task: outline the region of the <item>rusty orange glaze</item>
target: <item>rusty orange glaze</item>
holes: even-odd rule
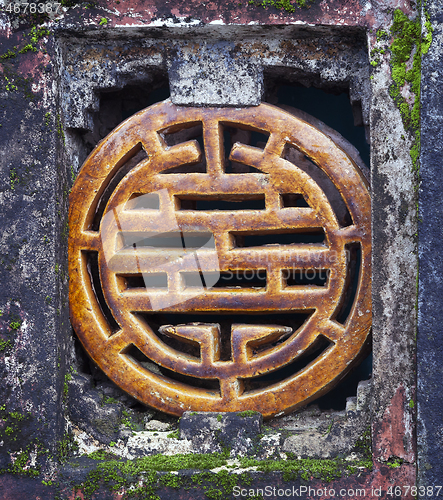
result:
[[[71,323],[91,359],[120,387],[145,404],[178,416],[185,411],[239,411],[251,409],[270,417],[295,410],[330,390],[367,352],[371,325],[371,229],[369,184],[350,158],[327,136],[304,121],[269,104],[244,109],[175,107],[169,100],[149,107],[126,120],[97,145],[83,166],[70,195],[70,225],[69,258]],[[294,146],[327,174],[344,200],[352,220],[346,227],[339,221],[323,189],[303,170],[284,158],[287,145]],[[349,284],[347,250],[352,243],[360,245],[361,255],[357,290],[350,312],[343,325],[336,318]],[[223,131],[228,126],[270,135],[263,149],[238,143],[231,147],[228,159],[224,157]],[[235,273],[262,273],[264,281],[245,286],[214,286],[215,282],[188,284],[189,276],[216,280],[220,272],[222,277]],[[262,209],[196,210],[193,201],[202,200],[265,200]],[[103,214],[96,214],[99,201],[112,178],[142,148],[148,155],[122,178],[108,200]],[[322,286],[289,283],[284,276],[290,271],[328,271],[328,281]],[[260,322],[260,313],[307,313],[307,319],[298,327]],[[310,362],[288,374],[277,372],[312,351],[320,338],[330,343]],[[303,233],[307,238],[320,233],[325,238],[308,242],[278,243],[279,236]],[[234,314],[250,315],[248,323],[232,321],[228,334],[222,332],[220,324]],[[283,195],[302,195],[309,207],[284,206]],[[227,161],[256,168],[253,173],[226,173]],[[203,143],[179,134],[201,123]],[[190,319],[186,324],[168,324],[163,315],[181,313]],[[277,244],[243,244],[247,236],[264,235]],[[195,314],[211,314],[214,321],[202,323]],[[94,251],[98,259],[97,271],[92,270],[90,256]],[[113,328],[105,309],[109,309],[117,326]],[[176,144],[168,146],[168,138],[177,133]],[[106,305],[97,296],[97,287],[101,287]],[[274,380],[256,377],[275,373]],[[200,383],[204,380],[217,382],[211,387]],[[98,231],[92,224],[99,218]],[[141,357],[134,355],[134,345]]]

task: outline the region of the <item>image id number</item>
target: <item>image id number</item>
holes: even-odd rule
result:
[[[414,486],[390,486],[387,491],[387,495],[394,497],[400,497],[410,495],[417,497],[438,497],[443,487],[441,486],[427,486],[429,487],[421,486],[420,487]]]
[[[52,3],[14,3],[10,2],[5,8],[5,11],[11,13],[20,14],[20,13],[24,14],[29,13],[33,14],[38,13],[42,14],[47,13],[59,13],[61,4],[56,2]]]

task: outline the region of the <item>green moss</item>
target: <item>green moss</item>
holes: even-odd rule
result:
[[[59,114],[57,114],[56,121],[56,125],[57,133],[58,137],[62,139],[63,143],[65,143],[65,133],[64,135],[63,125],[61,121],[61,118]]]
[[[251,410],[247,410],[238,413],[238,416],[242,418],[251,417],[255,416],[255,415],[259,414],[259,412]]]
[[[334,420],[332,419],[324,435],[322,436],[325,436],[329,434],[331,430],[334,423]]]
[[[369,426],[363,433],[360,438],[356,441],[355,446],[357,448],[361,449],[367,457],[368,456],[372,456],[371,435],[371,431]]]
[[[119,491],[123,500],[131,498],[158,499],[156,492],[160,487],[181,488],[188,490],[195,488],[205,492],[207,498],[224,500],[232,495],[233,487],[240,484],[245,486],[252,484],[254,478],[250,472],[246,471],[240,474],[234,473],[230,470],[227,461],[229,450],[221,454],[193,454],[168,456],[160,455],[140,458],[132,461],[107,460],[97,465],[96,469],[89,473],[84,483],[76,486],[89,499],[102,485],[111,491]],[[306,481],[316,478],[325,481],[331,481],[354,471],[351,466],[362,467],[362,460],[350,463],[343,459],[320,459],[258,460],[250,458],[239,458],[239,467],[244,468],[252,467],[256,470],[266,473],[281,472],[284,481],[291,481],[300,478]],[[88,457],[103,461],[106,457],[106,452],[96,452]],[[173,471],[193,470],[193,475],[178,475]],[[216,473],[212,470],[221,467],[225,468]]]
[[[10,412],[9,414],[11,418],[16,420],[18,421],[22,421],[26,419],[26,416],[18,412]]]
[[[100,20],[99,24],[100,26],[105,25],[109,22],[108,21],[107,18],[102,17]]]
[[[78,449],[78,446],[74,439],[72,435],[67,433],[57,444],[57,454],[60,462],[62,463],[66,462],[71,454]]]
[[[294,13],[296,10],[296,8],[309,8],[310,4],[315,0],[294,0],[292,3],[291,0],[263,0],[259,1],[253,0],[249,0],[248,3],[249,5],[253,5],[257,7],[267,8],[269,6],[282,10],[288,13]]]
[[[112,460],[98,464],[97,469],[89,473],[86,481],[81,487],[86,495],[91,496],[99,487],[101,481],[112,491],[119,490],[123,488],[127,489],[132,486],[135,478],[143,476],[143,487],[139,488],[133,489],[127,493],[127,497],[134,496],[135,492],[155,493],[153,487],[157,482],[157,472],[164,471],[166,472],[186,469],[207,470],[226,465],[226,456],[217,454],[199,455],[195,454],[166,456],[160,455],[145,457],[131,461],[122,461]],[[172,476],[169,481],[173,480]]]
[[[112,397],[104,396],[102,402],[104,404],[118,404],[119,402],[118,400]]]
[[[323,481],[330,481],[342,477],[342,467],[345,462],[341,460],[325,459],[290,459],[285,461],[281,460],[276,460],[270,459],[261,461],[254,459],[244,458],[240,460],[242,467],[255,467],[257,471],[268,472],[283,472],[283,481],[291,481],[300,477],[305,480],[310,480],[312,477],[320,479]]]
[[[63,225],[61,234],[62,240],[67,241],[67,240],[69,233],[69,221],[70,220],[66,219]],[[64,135],[63,136],[64,138]]]
[[[427,53],[432,42],[433,29],[430,20],[429,13],[424,10],[425,23],[423,28],[419,15],[411,21],[401,10],[397,9],[394,12],[393,23],[390,30],[393,38],[391,45],[391,62],[393,83],[390,88],[389,92],[400,112],[405,129],[410,131],[413,139],[410,149],[410,155],[414,171],[416,175],[415,191],[417,196],[416,203],[417,220],[421,221],[418,215],[418,189],[420,181],[419,161],[421,146],[420,123],[420,100],[421,66],[422,56]],[[414,101],[412,105],[408,103],[401,93],[407,82],[414,97]],[[416,287],[417,295],[415,307],[418,310],[418,263],[417,265]],[[421,0],[417,5],[421,6]]]
[[[12,92],[23,91],[26,98],[33,99],[34,95],[31,88],[31,78],[25,78],[19,73],[15,71],[13,64],[15,58],[20,55],[30,52],[36,52],[40,49],[34,45],[42,38],[50,34],[49,30],[45,27],[39,26],[33,26],[25,36],[21,38],[18,46],[13,47],[14,50],[9,49],[4,53],[0,55],[0,59],[3,64],[3,71],[2,78],[5,88],[8,92]],[[45,18],[38,18],[38,22],[43,22]],[[26,41],[26,36],[30,37],[30,43]]]
[[[0,338],[0,352],[6,351],[8,349],[12,348],[13,346],[12,342],[9,340],[5,340]]]
[[[403,459],[402,459],[398,457],[391,457],[386,463],[387,466],[391,468],[400,468],[403,463]]]
[[[177,429],[166,436],[169,438],[179,439],[180,437],[180,433],[179,429]]]
[[[415,405],[414,401],[411,399],[409,402],[409,408],[413,409]]]
[[[406,76],[406,69],[405,65],[399,65],[399,66],[392,68],[392,77],[394,81],[398,83],[398,85],[402,86],[405,84]]]
[[[108,451],[102,450],[98,450],[96,451],[91,453],[87,455],[88,458],[99,461],[106,460],[114,460],[118,458],[115,454],[107,452]]]
[[[383,40],[385,40],[389,38],[389,33],[384,30],[380,29],[376,32],[376,36],[377,42],[379,42]]]
[[[140,430],[141,426],[136,420],[133,414],[130,414],[127,410],[123,410],[122,412],[122,416],[121,421],[124,426],[132,430],[133,431]]]
[[[394,100],[400,112],[405,129],[409,129],[413,135],[414,139],[410,152],[413,168],[418,173],[419,169],[420,139],[420,98],[421,64],[422,55],[428,52],[432,39],[432,27],[429,20],[429,14],[425,13],[426,22],[424,31],[422,31],[421,21],[419,16],[411,20],[399,9],[395,9],[393,19],[393,23],[390,29],[393,40],[390,47],[391,53],[392,78],[393,83],[388,91]],[[414,96],[414,104],[409,104],[400,92],[407,82],[410,86],[410,90]]]
[[[78,2],[75,0],[60,0],[60,2],[61,6],[66,7],[74,7],[78,5]]]
[[[18,330],[20,328],[21,324],[21,322],[19,321],[11,321],[9,325],[9,327],[13,330]]]
[[[223,500],[227,498],[231,498],[234,486],[238,485],[245,486],[250,485],[252,480],[249,473],[236,474],[232,474],[225,470],[223,470],[217,473],[202,472],[192,476],[192,486],[204,489],[205,495],[207,498],[219,500]],[[164,483],[160,481],[162,485]]]
[[[66,373],[64,378],[63,391],[63,398],[65,401],[68,395],[69,388],[68,383],[72,378],[72,377],[71,373]]]
[[[30,31],[28,35],[29,37],[30,35],[31,41],[32,43],[36,43],[42,38],[51,34],[49,30],[46,27],[42,26],[33,26]]]
[[[218,415],[217,416],[217,421],[220,422],[224,419],[223,418],[221,414],[220,414]]]
[[[430,16],[428,12],[425,12],[425,18],[426,20],[424,24],[425,26],[425,32],[423,36],[422,37],[422,41],[421,48],[422,54],[426,54],[428,51],[430,47],[432,40],[432,36],[433,30],[432,26],[430,22]]]
[[[3,80],[5,85],[5,89],[9,92],[16,92],[21,91],[27,99],[33,100],[34,96],[31,87],[31,78],[24,78],[21,74],[17,72],[8,60],[3,63]]]
[[[13,459],[5,469],[0,469],[0,473],[18,474],[32,476],[39,476],[39,466],[30,466],[31,461],[30,456],[31,452],[37,452],[37,457],[43,453],[40,445],[37,439],[32,440],[24,450],[21,443],[23,424],[27,422],[32,418],[30,413],[24,414],[16,411],[6,412],[6,403],[0,407],[0,421],[2,421],[2,425],[0,429],[0,442],[4,442],[5,449],[9,450]]]
[[[36,47],[31,44],[28,44],[23,47],[23,48],[18,51],[19,54],[23,54],[30,51],[35,52],[36,52],[38,51],[37,47]]]
[[[40,467],[29,467],[30,459],[31,448],[29,445],[25,450],[21,451],[15,458],[14,463],[10,464],[8,468],[5,472],[7,472],[11,474],[24,475],[35,477],[39,475]]]
[[[18,90],[18,88],[6,75],[4,76],[6,83],[6,90],[10,92],[13,92]]]
[[[14,58],[16,57],[16,53],[10,49],[8,49],[8,51],[0,56],[0,59],[3,60]]]
[[[11,168],[10,171],[9,180],[10,178],[10,186],[11,190],[15,190],[16,185],[19,184],[20,180],[20,179],[15,168]]]

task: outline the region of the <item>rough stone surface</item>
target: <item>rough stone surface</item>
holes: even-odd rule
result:
[[[387,466],[377,467],[371,472],[362,472],[357,475],[327,482],[314,478],[307,484],[305,480],[287,480],[282,473],[269,473],[251,472],[250,479],[246,481],[236,478],[236,484],[240,489],[227,488],[219,490],[225,500],[232,500],[239,498],[248,498],[249,491],[260,494],[268,492],[268,498],[278,498],[278,491],[283,492],[282,498],[299,498],[327,500],[331,498],[329,491],[335,491],[335,497],[339,497],[339,490],[354,491],[354,498],[392,498],[386,494],[390,487],[398,482],[405,485],[410,485],[414,475],[412,467],[408,465],[404,465],[397,469],[391,469]],[[26,478],[18,483],[13,476],[4,476],[3,484],[9,493],[7,498],[0,496],[2,500],[18,500],[24,498],[44,498],[50,500],[61,497],[71,500],[81,498],[82,492],[73,485],[81,483],[92,465],[81,462],[65,466],[62,476],[73,478],[72,487],[65,482],[61,488],[55,485],[43,486],[39,480]],[[207,492],[214,493],[214,484],[207,481],[193,487],[179,488],[161,487],[155,494],[162,500],[207,500]],[[94,500],[121,500],[123,491],[111,491],[105,486],[101,486],[94,494]],[[181,479],[187,478],[191,479],[195,471],[179,471],[176,476]],[[406,500],[414,500],[413,496],[409,494],[402,497]],[[324,494],[316,494],[321,490]],[[309,486],[312,490],[309,496]]]
[[[198,49],[194,47],[178,46],[169,66],[169,80],[172,102],[177,105],[200,106],[256,106],[260,104],[263,92],[263,81],[262,66],[257,58],[251,59],[240,54],[234,57],[236,42],[224,42],[210,44],[204,42],[199,44]]]
[[[357,397],[348,399],[346,411],[340,412],[325,411],[321,412],[318,408],[311,407],[292,416],[282,418],[280,425],[282,429],[292,431],[290,436],[284,440],[282,448],[283,452],[290,452],[301,458],[313,457],[318,458],[332,458],[340,455],[361,452],[356,445],[370,425],[369,412],[371,385],[370,381],[359,383]]]
[[[443,55],[443,38],[441,6],[439,2],[432,1],[425,4],[434,30],[432,43],[429,52],[424,56],[422,66],[422,95],[421,99],[422,113],[419,206],[419,269],[417,353],[417,366],[418,458],[419,484],[426,487],[440,484],[443,477],[443,463],[442,459],[443,439],[443,426],[441,411],[443,405],[441,383],[443,376],[443,364],[442,309],[440,305],[443,294],[443,267],[442,263],[443,245],[442,233],[443,201],[441,194],[441,186],[443,182],[442,160],[443,126],[443,103],[440,96],[443,77],[442,59]]]
[[[90,379],[79,374],[75,374],[68,387],[69,407],[69,415],[72,421],[89,433],[96,439],[108,444],[117,438],[121,416],[121,409],[120,405],[114,404],[103,404],[103,399],[96,390],[93,392]]]
[[[60,77],[64,99],[60,103],[63,108],[64,123],[67,128],[94,130],[94,113],[98,111],[100,103],[99,94],[101,90],[114,89],[120,89],[129,84],[142,86],[148,90],[153,86],[154,81],[164,75],[165,71],[164,43],[156,43],[151,40],[140,41],[136,40],[129,45],[111,44],[102,40],[89,40],[87,44],[77,38],[70,38],[60,37]]]
[[[194,42],[206,41],[209,46],[237,44],[223,58],[251,82],[242,60],[253,64],[256,95],[261,94],[261,73],[266,97],[280,81],[335,91],[349,91],[357,122],[370,126],[374,233],[374,307],[373,311],[374,367],[372,414],[374,468],[330,483],[331,487],[381,487],[385,493],[390,484],[410,485],[415,482],[413,409],[410,403],[414,397],[416,245],[415,190],[409,155],[411,139],[402,127],[400,115],[388,93],[390,82],[389,51],[382,56],[369,81],[368,53],[375,45],[376,29],[388,29],[394,8],[413,16],[415,1],[362,2],[358,0],[316,2],[291,14],[274,9],[239,4],[236,0],[217,3],[178,0],[173,2],[132,0],[111,5],[99,0],[92,9],[84,4],[62,10],[60,15],[47,20],[48,33],[35,43],[37,50],[18,53],[29,41],[34,19],[0,13],[1,58],[0,63],[0,142],[0,214],[1,220],[0,315],[0,375],[3,380],[0,403],[0,469],[4,469],[25,452],[22,473],[29,473],[36,463],[35,436],[43,443],[40,451],[47,462],[37,478],[0,474],[0,499],[60,497],[63,466],[48,459],[47,447],[54,458],[65,429],[70,428],[84,453],[115,448],[122,457],[133,457],[144,451],[164,454],[167,439],[186,450],[188,440],[164,437],[168,431],[146,431],[145,424],[162,417],[139,407],[97,376],[80,350],[75,352],[67,315],[66,236],[66,199],[74,174],[102,134],[96,131],[98,121],[105,132],[103,109],[104,95],[129,86],[153,90],[166,83],[168,67],[173,78],[185,77],[182,91],[190,81],[182,65]],[[424,485],[441,479],[439,393],[441,350],[438,341],[440,286],[437,261],[421,260],[420,298],[419,354],[420,479]],[[425,61],[423,150],[422,219],[420,255],[427,255],[439,245],[439,155],[434,151],[440,132],[440,110],[425,94],[438,96],[440,31],[435,30],[433,50]],[[73,488],[86,473],[80,458],[77,465],[67,465],[64,472],[70,477],[61,498],[87,497]],[[263,456],[278,456],[289,431],[269,431],[259,440],[268,444]],[[305,418],[317,434],[330,429],[325,416]],[[256,474],[254,484],[284,484],[280,475]],[[211,78],[200,82],[207,91],[202,104],[220,89]],[[24,417],[14,436],[4,439],[6,429],[13,428],[15,411]],[[160,498],[190,497],[187,491],[165,489]],[[437,3],[429,3],[434,26],[442,22]],[[196,71],[208,66],[210,56],[202,59],[194,55]],[[405,462],[393,470],[383,463],[396,456]],[[96,494],[94,500],[120,497],[104,490]],[[205,498],[203,489],[192,491],[192,498]],[[112,441],[114,421],[118,423],[116,442]],[[312,478],[310,486],[323,486],[323,482]],[[104,396],[118,401],[106,403]],[[148,435],[158,433],[157,442]],[[436,276],[428,286],[428,276]]]
[[[134,34],[130,44],[122,44],[120,39],[111,39],[105,43],[92,34],[87,38],[74,38],[61,33],[59,54],[61,86],[65,99],[61,102],[66,128],[94,131],[94,119],[100,107],[100,92],[119,89],[129,85],[136,85],[148,92],[162,84],[169,83],[173,103],[181,105],[240,106],[258,105],[266,86],[270,89],[281,82],[295,82],[307,86],[315,85],[327,89],[344,91],[349,87],[351,100],[356,112],[356,124],[368,125],[370,98],[368,59],[363,30],[355,28],[336,28],[285,26],[265,30],[256,26],[244,27],[240,31],[229,26],[222,28],[219,42],[200,42],[200,36],[214,37],[214,32],[203,28],[194,42],[183,44],[179,38],[179,33],[168,28],[153,38],[156,29],[148,29]]]
[[[390,73],[388,54],[384,53],[374,71],[370,120],[371,134],[372,221],[373,236],[372,260],[373,272],[373,384],[372,423],[374,456],[384,462],[401,450],[399,459],[414,462],[414,435],[413,408],[408,403],[415,397],[415,379],[413,361],[415,354],[416,297],[417,261],[416,234],[417,230],[415,180],[409,150],[413,139],[403,127],[399,110],[389,95]],[[397,432],[393,433],[384,426],[387,413]]]
[[[165,431],[169,429],[170,428],[170,424],[156,420],[151,420],[145,424],[145,428],[146,430],[155,431]]]
[[[220,452],[224,449],[229,449],[231,456],[243,456],[254,453],[257,445],[262,424],[262,416],[258,413],[243,412],[227,413],[217,413],[185,412],[183,416],[180,420],[180,437],[190,440],[195,451],[201,453],[210,453],[215,451]]]
[[[2,151],[0,159],[0,377],[2,381],[0,399],[0,427],[15,429],[4,440],[0,437],[0,468],[11,461],[12,454],[22,449],[26,442],[36,442],[37,435],[42,448],[49,448],[53,454],[65,428],[63,413],[63,385],[71,334],[67,305],[66,245],[67,233],[65,214],[69,181],[65,167],[61,160],[61,138],[57,136],[55,96],[52,83],[55,74],[35,69],[40,91],[34,93],[30,82],[18,77],[15,69],[7,67],[3,62],[0,91],[0,142]],[[48,41],[47,54],[42,57],[41,63],[46,65],[54,54],[54,44]],[[9,425],[11,413],[20,414],[23,418],[13,428]],[[6,81],[15,82],[14,87],[5,86]]]

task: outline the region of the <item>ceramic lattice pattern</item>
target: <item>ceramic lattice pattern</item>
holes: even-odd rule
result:
[[[86,161],[71,192],[69,261],[71,315],[74,328],[89,355],[115,383],[144,403],[178,416],[185,410],[206,411],[258,410],[265,416],[286,413],[325,393],[339,381],[366,351],[371,322],[371,267],[370,198],[366,180],[352,160],[327,136],[301,119],[268,104],[246,109],[221,108],[180,108],[167,101],[143,110],[121,124],[100,143]]]

